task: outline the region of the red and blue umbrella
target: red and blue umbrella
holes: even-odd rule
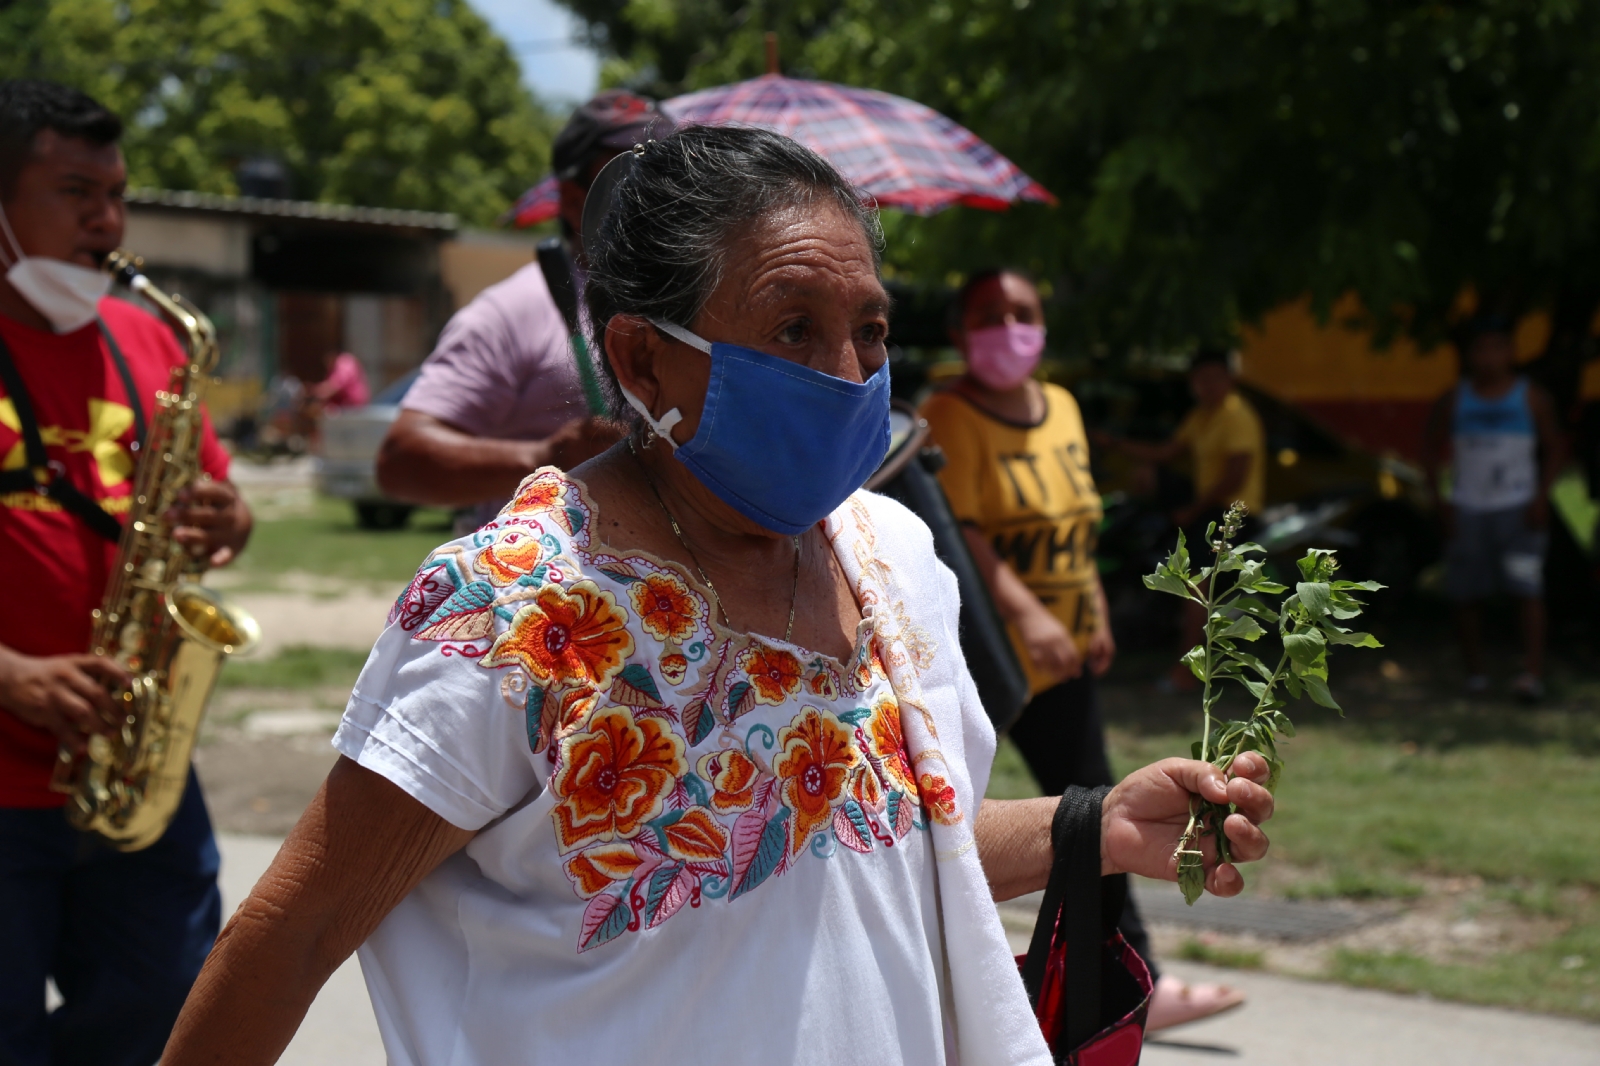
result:
[[[759,126],[782,133],[818,152],[881,206],[927,216],[956,205],[1001,211],[1018,202],[1056,203],[1049,192],[975,134],[936,111],[914,101],[875,90],[769,74],[755,79],[678,96],[660,106],[677,124],[721,124]],[[559,199],[552,176],[527,191],[508,215],[515,226],[529,226],[555,216]]]

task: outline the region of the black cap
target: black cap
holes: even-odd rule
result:
[[[606,90],[577,108],[554,142],[552,153],[552,165],[556,177],[563,181],[581,181],[596,158],[605,153],[625,149],[649,139],[664,136],[672,131],[673,123],[652,100],[624,90]]]

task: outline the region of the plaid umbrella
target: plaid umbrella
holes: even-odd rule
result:
[[[1054,196],[973,133],[923,104],[879,91],[772,75],[680,96],[660,106],[677,124],[731,124],[761,126],[789,136],[821,154],[880,205],[927,216],[957,204],[1000,211],[1019,200],[1055,204]],[[526,227],[556,217],[558,204],[556,181],[552,175],[527,191],[505,217],[513,226]]]
[[[557,178],[553,174],[547,176],[537,184],[526,191],[502,217],[500,222],[519,228],[530,227],[555,218],[559,209],[559,191]]]
[[[1053,195],[970,131],[923,104],[879,91],[768,74],[751,80],[679,96],[661,106],[679,124],[732,124],[761,126],[786,135],[817,151],[880,205],[927,216],[957,204],[999,211],[1018,201],[1055,203]]]

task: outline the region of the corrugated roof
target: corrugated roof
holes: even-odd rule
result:
[[[156,189],[129,189],[124,198],[130,204],[197,211],[272,217],[319,222],[393,227],[453,232],[459,227],[454,214],[365,207],[316,202],[248,197],[233,197],[199,192]]]

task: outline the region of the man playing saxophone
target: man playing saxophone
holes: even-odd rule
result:
[[[166,326],[128,303],[106,297],[110,277],[98,269],[123,236],[125,174],[118,117],[82,93],[47,81],[0,81],[0,586],[0,960],[0,1062],[37,1066],[86,1063],[146,1066],[154,1062],[218,929],[217,852],[203,798],[192,774],[177,814],[161,839],[145,850],[123,853],[69,827],[61,809],[66,797],[48,788],[59,745],[81,752],[90,734],[106,731],[112,692],[129,680],[118,663],[88,654],[93,612],[104,595],[146,425],[183,352]],[[251,530],[250,512],[226,476],[229,460],[207,424],[199,462],[211,479],[191,486],[174,512],[175,538],[213,567],[227,563],[243,548]],[[52,977],[65,1002],[47,1015],[44,988]]]

